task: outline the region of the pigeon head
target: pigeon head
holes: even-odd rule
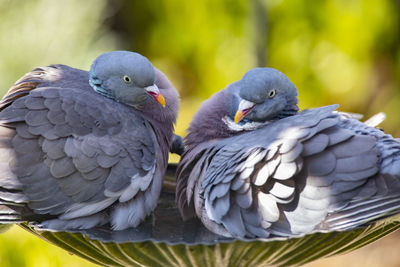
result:
[[[285,75],[277,70],[270,68],[256,68],[247,72],[240,81],[237,82],[232,88],[232,94],[235,95],[237,108],[231,115],[233,118],[235,123],[256,122],[262,122],[273,121],[278,119],[296,114],[298,111],[297,89]]]
[[[95,91],[105,96],[114,100],[140,109],[147,101],[156,101],[165,107],[165,100],[155,83],[156,76],[154,68],[148,59],[137,53],[125,51],[112,51],[114,52],[105,53],[99,56],[93,63],[90,70],[90,74],[89,83]]]

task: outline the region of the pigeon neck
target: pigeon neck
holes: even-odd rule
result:
[[[229,137],[235,134],[232,130],[231,131],[223,121],[223,119],[228,115],[229,107],[232,101],[232,95],[226,90],[222,90],[214,95],[203,103],[198,111],[195,115],[188,129],[188,134],[185,139],[185,142],[189,147],[198,145],[198,144],[216,139],[225,138]]]
[[[152,99],[151,98],[141,110],[144,116],[151,124],[155,130],[157,136],[165,145],[169,147],[171,143],[173,133],[179,107],[179,97],[177,92],[174,87],[165,89],[160,87],[160,93],[165,97],[166,106],[164,107],[160,104]]]

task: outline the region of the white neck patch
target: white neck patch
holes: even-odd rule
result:
[[[241,125],[236,123],[230,118],[227,116],[226,116],[222,118],[222,120],[227,127],[231,130],[236,132],[245,131],[249,131],[257,129],[262,127],[266,125],[271,123],[271,121],[261,122],[248,122]]]

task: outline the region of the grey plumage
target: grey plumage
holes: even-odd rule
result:
[[[147,59],[136,53],[124,51],[115,51],[101,55],[96,59],[89,72],[62,65],[53,65],[36,69],[22,77],[9,91],[0,103],[0,205],[0,222],[13,222],[32,220],[39,222],[43,227],[60,229],[87,228],[110,222],[112,228],[117,230],[137,226],[156,206],[168,160],[168,151],[172,141],[173,129],[179,104],[179,98],[176,90],[160,70],[155,69]]]
[[[367,125],[346,114],[335,112],[336,105],[307,110],[297,113],[297,90],[287,77],[274,69],[258,68],[250,71],[239,81],[218,92],[203,104],[191,122],[186,139],[187,150],[183,155],[177,171],[177,204],[184,218],[197,216],[209,230],[224,236],[245,237],[267,237],[271,235],[293,236],[314,231],[343,230],[362,225],[400,212],[400,142],[380,130]]]

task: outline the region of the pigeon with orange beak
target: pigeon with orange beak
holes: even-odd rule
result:
[[[270,236],[297,236],[317,231],[321,232],[352,229],[400,213],[400,142],[384,132],[336,111],[337,105],[327,106],[298,112],[296,88],[285,75],[275,69],[257,68],[246,73],[243,78],[219,92],[203,103],[191,122],[185,141],[187,149],[182,156],[177,172],[177,204],[184,218],[197,217],[209,230],[222,236],[242,238],[266,238]]]
[[[0,173],[0,223],[9,223],[25,221],[35,222],[44,228],[55,229],[68,229],[89,228],[108,223],[112,229],[117,230],[138,226],[156,207],[168,161],[168,152],[172,143],[173,131],[179,105],[178,93],[163,73],[153,67],[149,60],[139,54],[126,51],[115,51],[100,55],[93,63],[90,72],[72,68],[64,65],[54,65],[34,69],[19,80],[9,91],[0,103]]]

